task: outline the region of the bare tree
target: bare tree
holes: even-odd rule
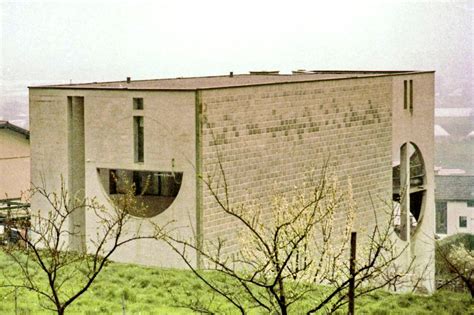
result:
[[[201,243],[190,240],[167,237],[167,241],[182,258],[196,276],[218,295],[226,300],[243,315],[251,309],[257,309],[274,314],[288,314],[292,308],[301,313],[311,314],[322,310],[333,312],[348,303],[347,297],[349,284],[353,278],[357,297],[375,290],[401,281],[411,268],[411,263],[403,268],[392,268],[406,249],[395,246],[396,239],[393,233],[393,216],[391,207],[383,216],[383,222],[377,222],[377,216],[381,209],[374,209],[375,225],[365,236],[352,274],[350,274],[348,249],[350,236],[353,226],[355,209],[350,181],[344,189],[335,176],[324,165],[320,176],[311,176],[308,186],[300,190],[295,188],[292,196],[275,194],[270,206],[256,203],[232,204],[225,172],[219,158],[217,162],[218,178],[209,176],[202,181],[223,213],[235,219],[239,246],[236,251],[227,252],[226,247],[232,237],[221,237]],[[212,299],[198,297],[189,307],[199,311],[213,313]],[[197,269],[188,255],[188,251],[195,251],[202,257],[203,267]],[[220,274],[219,280],[209,276],[208,270],[213,270]]]
[[[35,214],[36,209],[30,209],[33,233],[20,234],[21,239],[25,246],[7,246],[3,248],[5,252],[19,268],[21,273],[14,278],[5,276],[0,286],[5,287],[10,287],[16,290],[20,288],[36,292],[42,307],[63,314],[67,308],[89,289],[100,273],[106,267],[110,257],[122,246],[133,241],[141,239],[157,239],[162,237],[164,229],[156,227],[152,234],[142,235],[140,228],[131,228],[131,213],[137,213],[145,210],[145,206],[137,201],[133,185],[123,194],[115,196],[113,209],[109,209],[98,203],[95,198],[75,198],[69,195],[62,180],[59,192],[48,192],[44,187],[34,187],[31,192],[33,196],[46,202],[47,208],[45,212],[39,211]],[[81,235],[73,235],[78,231],[71,231],[70,221],[78,211],[85,211],[90,215],[95,215],[97,226],[95,233],[89,233],[90,237],[87,250],[70,250],[70,239]],[[20,229],[26,227],[19,222],[15,228]],[[41,215],[47,211],[48,215]]]

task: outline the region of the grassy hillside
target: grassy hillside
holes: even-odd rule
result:
[[[90,290],[68,309],[68,314],[122,314],[122,306],[125,306],[126,314],[191,314],[190,310],[179,306],[193,301],[197,299],[209,299],[211,295],[207,288],[188,271],[156,268],[149,268],[133,265],[110,263],[107,269],[103,272]],[[474,304],[469,295],[449,292],[438,292],[432,296],[423,296],[411,294],[391,294],[383,291],[379,291],[356,301],[356,311],[361,314],[474,314]],[[30,292],[19,291],[17,299],[19,314],[53,314],[41,308],[37,295]],[[15,301],[14,294],[10,289],[0,288],[0,314],[15,314]],[[19,272],[8,258],[0,250],[0,277],[13,276]],[[219,307],[215,312],[219,314],[228,314],[233,309],[221,299],[217,298],[213,304]],[[294,307],[293,312],[298,315],[298,307]],[[217,279],[218,274],[210,274]],[[347,310],[342,310],[340,314],[345,314]],[[311,301],[302,301],[303,305]]]

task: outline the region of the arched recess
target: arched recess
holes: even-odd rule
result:
[[[129,189],[133,189],[138,202],[145,204],[145,209],[140,209],[140,211],[131,211],[130,214],[137,217],[147,218],[155,216],[169,208],[176,198],[180,190],[183,177],[183,172],[146,171],[119,169],[98,168],[97,173],[102,186],[112,202],[119,196],[123,194]]]
[[[401,146],[397,156],[393,157],[392,171],[393,179],[394,224],[394,229],[398,236],[403,240],[407,240],[409,235],[414,235],[423,217],[426,201],[426,173],[424,160],[420,150],[416,144],[412,142],[407,142]]]

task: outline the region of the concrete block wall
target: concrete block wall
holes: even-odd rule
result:
[[[355,229],[367,229],[374,225],[373,207],[370,196],[379,212],[387,210],[383,202],[391,200],[392,188],[391,154],[392,140],[391,131],[392,82],[390,77],[352,79],[233,88],[202,91],[203,115],[209,124],[203,126],[202,145],[202,166],[204,178],[215,171],[219,153],[228,183],[230,201],[234,206],[250,200],[269,206],[269,200],[277,191],[292,194],[295,186],[302,187],[308,172],[313,168],[319,169],[326,159],[333,165],[343,186],[347,178],[351,178],[357,209]],[[220,237],[229,239],[227,250],[234,251],[238,245],[235,239],[236,221],[222,212],[213,199],[208,190],[203,188],[203,236],[205,240],[214,240]]]

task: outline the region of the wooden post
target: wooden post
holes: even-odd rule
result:
[[[352,231],[351,236],[350,261],[350,275],[349,290],[348,294],[349,302],[348,308],[349,306],[348,313],[350,315],[354,315],[355,299],[355,271],[356,249],[356,239],[357,233]]]
[[[4,228],[4,234],[8,245],[11,245],[12,241],[11,234],[12,222],[10,206],[8,203],[7,215]]]
[[[125,300],[125,295],[123,291],[122,293],[122,300],[121,298],[122,302],[121,300],[122,304],[122,315],[126,315],[126,311]]]
[[[15,315],[18,315],[18,295],[17,291],[18,289],[19,288],[15,287],[14,295],[15,309]]]

